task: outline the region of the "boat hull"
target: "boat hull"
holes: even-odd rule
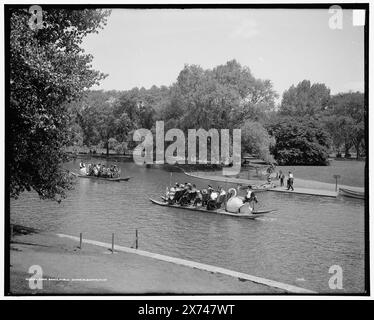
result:
[[[250,214],[244,213],[232,213],[228,212],[223,209],[209,210],[206,209],[201,207],[189,206],[171,205],[165,201],[158,201],[154,199],[150,198],[150,201],[155,204],[166,207],[170,207],[175,208],[187,210],[200,212],[216,214],[229,216],[237,218],[251,219],[255,219],[263,216],[266,214],[271,213],[277,211],[275,210],[270,210],[254,211],[256,212]]]
[[[365,199],[365,194],[366,193],[357,191],[341,188],[339,190],[339,194],[343,196],[352,198],[361,199]]]
[[[78,174],[78,177],[83,178],[85,178],[97,180],[114,181],[118,182],[123,181],[127,181],[131,178],[130,177],[122,178],[108,178],[100,177],[90,176]]]

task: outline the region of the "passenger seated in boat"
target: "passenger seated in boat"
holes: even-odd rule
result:
[[[196,205],[200,203],[201,205],[203,200],[203,196],[201,192],[201,191],[196,189],[196,193],[193,205],[196,206],[198,206]]]
[[[192,200],[194,200],[197,195],[198,190],[197,189],[196,185],[194,184],[193,184],[190,189],[189,192],[191,195]]]
[[[208,201],[207,206],[207,210],[212,210],[217,208],[217,202],[219,195],[219,193],[218,192],[213,190],[210,194],[210,199]]]
[[[186,183],[185,182],[184,187],[182,190],[182,194],[179,199],[179,203],[182,205],[186,205],[190,203],[192,200],[192,186],[190,183]]]
[[[168,194],[167,200],[169,204],[174,204],[175,201],[174,201],[176,189],[173,187],[171,187]]]
[[[106,178],[106,170],[105,165],[102,165],[100,171],[100,177]]]
[[[218,190],[218,194],[219,194],[218,198],[216,202],[216,207],[218,208],[222,207],[220,206],[227,201],[227,194],[225,190],[220,186],[219,186]]]
[[[113,177],[118,178],[120,177],[120,172],[119,168],[115,165],[113,165]]]
[[[195,200],[196,194],[196,188],[195,184],[193,187],[191,183],[187,183],[185,189],[185,191],[179,202],[180,202],[181,205],[185,205],[189,204]]]
[[[183,195],[185,191],[184,186],[183,184],[180,185],[178,184],[175,185],[177,186],[174,198],[174,201],[177,203],[179,203],[179,201]]]
[[[210,194],[207,189],[203,189],[202,191],[201,189],[202,199],[202,206],[206,206],[210,198]]]
[[[88,166],[87,175],[92,176],[93,174],[93,166],[91,162],[89,165],[88,163]]]
[[[95,164],[93,168],[93,175],[97,177],[99,176],[99,169],[97,165]]]

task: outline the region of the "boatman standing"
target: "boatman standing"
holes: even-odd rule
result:
[[[247,193],[244,199],[243,203],[248,202],[250,205],[249,207],[252,212],[253,208],[251,206],[252,201],[253,202],[258,203],[257,197],[255,195],[252,189],[252,187],[250,184],[247,188]]]

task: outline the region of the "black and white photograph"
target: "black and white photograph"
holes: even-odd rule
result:
[[[183,297],[213,295],[230,297],[277,296],[370,296],[369,225],[369,3],[217,4],[14,4],[3,5],[4,47],[4,183],[4,297],[66,296]],[[169,317],[185,314],[231,315],[235,306],[217,301],[213,304],[159,309],[146,304],[137,310],[138,314]]]

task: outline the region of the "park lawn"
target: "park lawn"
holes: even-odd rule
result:
[[[332,160],[329,166],[277,166],[276,171],[282,170],[283,173],[287,176],[288,172],[292,171],[296,180],[297,178],[316,181],[330,183],[335,183],[335,178],[334,180],[333,175],[338,175],[342,176],[338,179],[338,183],[341,185],[353,186],[358,187],[364,187],[365,183],[365,161],[347,160]]]

